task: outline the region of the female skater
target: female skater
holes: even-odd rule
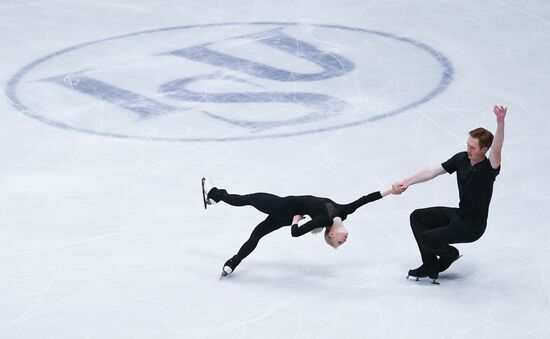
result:
[[[204,207],[222,201],[233,206],[252,206],[261,212],[267,214],[267,218],[255,227],[250,236],[237,253],[225,263],[222,272],[222,277],[232,273],[242,260],[254,250],[262,237],[284,226],[291,225],[291,235],[296,238],[309,232],[318,233],[325,227],[325,241],[335,249],[347,241],[348,233],[342,222],[358,208],[368,203],[382,198],[391,193],[399,194],[398,188],[389,189],[382,192],[378,191],[362,197],[349,204],[343,205],[338,204],[327,198],[322,198],[308,195],[304,196],[294,196],[280,197],[267,193],[256,193],[244,195],[230,194],[225,190],[214,187],[206,178],[202,179]],[[304,219],[304,215],[309,215],[312,219],[299,227],[298,222]]]

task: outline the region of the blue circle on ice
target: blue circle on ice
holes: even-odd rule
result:
[[[287,137],[346,128],[395,116],[425,103],[445,91],[453,77],[453,67],[444,55],[430,46],[415,40],[380,31],[336,25],[268,22],[193,25],[155,29],[111,37],[75,45],[42,57],[18,70],[8,82],[5,93],[15,107],[27,116],[55,127],[102,136],[163,141],[223,141]]]

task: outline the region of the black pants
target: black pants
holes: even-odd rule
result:
[[[258,210],[268,215],[266,219],[259,223],[252,232],[249,238],[241,247],[237,254],[227,261],[225,265],[227,265],[234,269],[239,265],[241,261],[249,255],[256,247],[262,237],[282,227],[291,225],[293,216],[289,214],[290,209],[287,200],[275,195],[267,193],[256,193],[243,195],[233,194],[229,194],[224,190],[214,189],[213,195],[216,200],[223,201],[228,204],[234,206],[252,206]]]
[[[432,207],[414,210],[410,216],[410,222],[412,230],[420,251],[423,263],[427,265],[432,265],[437,264],[437,256],[445,255],[452,249],[448,244],[459,243],[467,243],[476,241],[483,235],[486,225],[466,221],[457,215],[458,208],[442,207]]]
[[[233,206],[251,206],[255,208],[259,211],[272,217],[273,220],[288,221],[288,226],[292,221],[293,216],[291,212],[292,208],[291,203],[288,198],[284,198],[268,193],[255,193],[243,195],[235,194],[230,194],[222,189],[214,189],[217,190],[217,194],[212,194],[219,200]]]

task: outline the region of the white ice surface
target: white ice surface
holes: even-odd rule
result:
[[[129,0],[105,1],[1,0],[0,6],[0,79],[3,97],[0,101],[0,338],[7,338],[426,338],[550,338],[550,219],[548,186],[550,79],[550,5],[549,1],[403,1],[161,1]],[[340,25],[384,32],[420,41],[443,53],[454,66],[454,77],[448,88],[434,99],[394,117],[332,131],[281,138],[220,142],[165,142],[98,136],[50,126],[21,113],[4,92],[16,72],[42,57],[71,46],[115,36],[167,27],[213,23],[268,21]],[[446,175],[364,207],[348,218],[349,241],[336,252],[325,245],[318,234],[292,238],[287,227],[264,238],[256,249],[227,280],[217,280],[224,261],[234,254],[263,216],[251,208],[237,209],[221,204],[204,211],[200,194],[200,178],[207,175],[217,184],[235,192],[267,191],[281,195],[312,194],[346,202],[381,188],[464,149],[468,130],[482,125],[494,131],[496,123],[491,108],[495,103],[509,106],[501,172],[495,184],[487,231],[477,243],[457,245],[464,256],[434,286],[405,280],[406,271],[420,264],[407,216],[417,207],[458,204],[455,177]],[[432,83],[429,71],[424,79],[413,70],[427,65],[403,64],[415,51],[388,45],[387,59],[370,60],[384,76],[356,76],[336,85],[291,83],[285,90],[331,92],[351,103],[350,118],[364,109],[408,101],[407,96]],[[142,71],[165,78],[172,70],[127,58],[122,45],[113,44],[101,49],[82,50],[72,61],[68,55],[50,61],[55,74],[102,65],[102,72],[111,74],[102,53],[125,66],[117,80],[123,86],[146,91],[146,85],[127,76]],[[82,111],[106,124],[115,107],[72,94],[39,92],[39,73],[19,85],[17,94],[34,109],[57,114]],[[342,34],[323,45],[357,62],[377,54],[365,43]],[[203,124],[190,118],[190,124],[181,124],[182,112],[150,131],[172,133],[171,127],[217,136],[219,123]],[[137,47],[131,39],[124,42],[128,49],[146,48],[162,43],[144,38]],[[247,104],[247,109],[270,115],[269,103]],[[412,75],[414,82],[393,78],[395,66]],[[284,67],[308,67],[286,63]]]

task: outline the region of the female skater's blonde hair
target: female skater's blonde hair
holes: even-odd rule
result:
[[[332,225],[325,228],[324,237],[326,243],[330,246],[337,250],[338,246],[333,243],[330,238],[329,235]],[[323,227],[319,227],[312,230],[311,232],[309,233],[316,234],[320,233],[323,229]],[[336,217],[335,216],[333,226],[334,224],[334,223],[338,223],[342,224],[342,221],[340,217]]]

